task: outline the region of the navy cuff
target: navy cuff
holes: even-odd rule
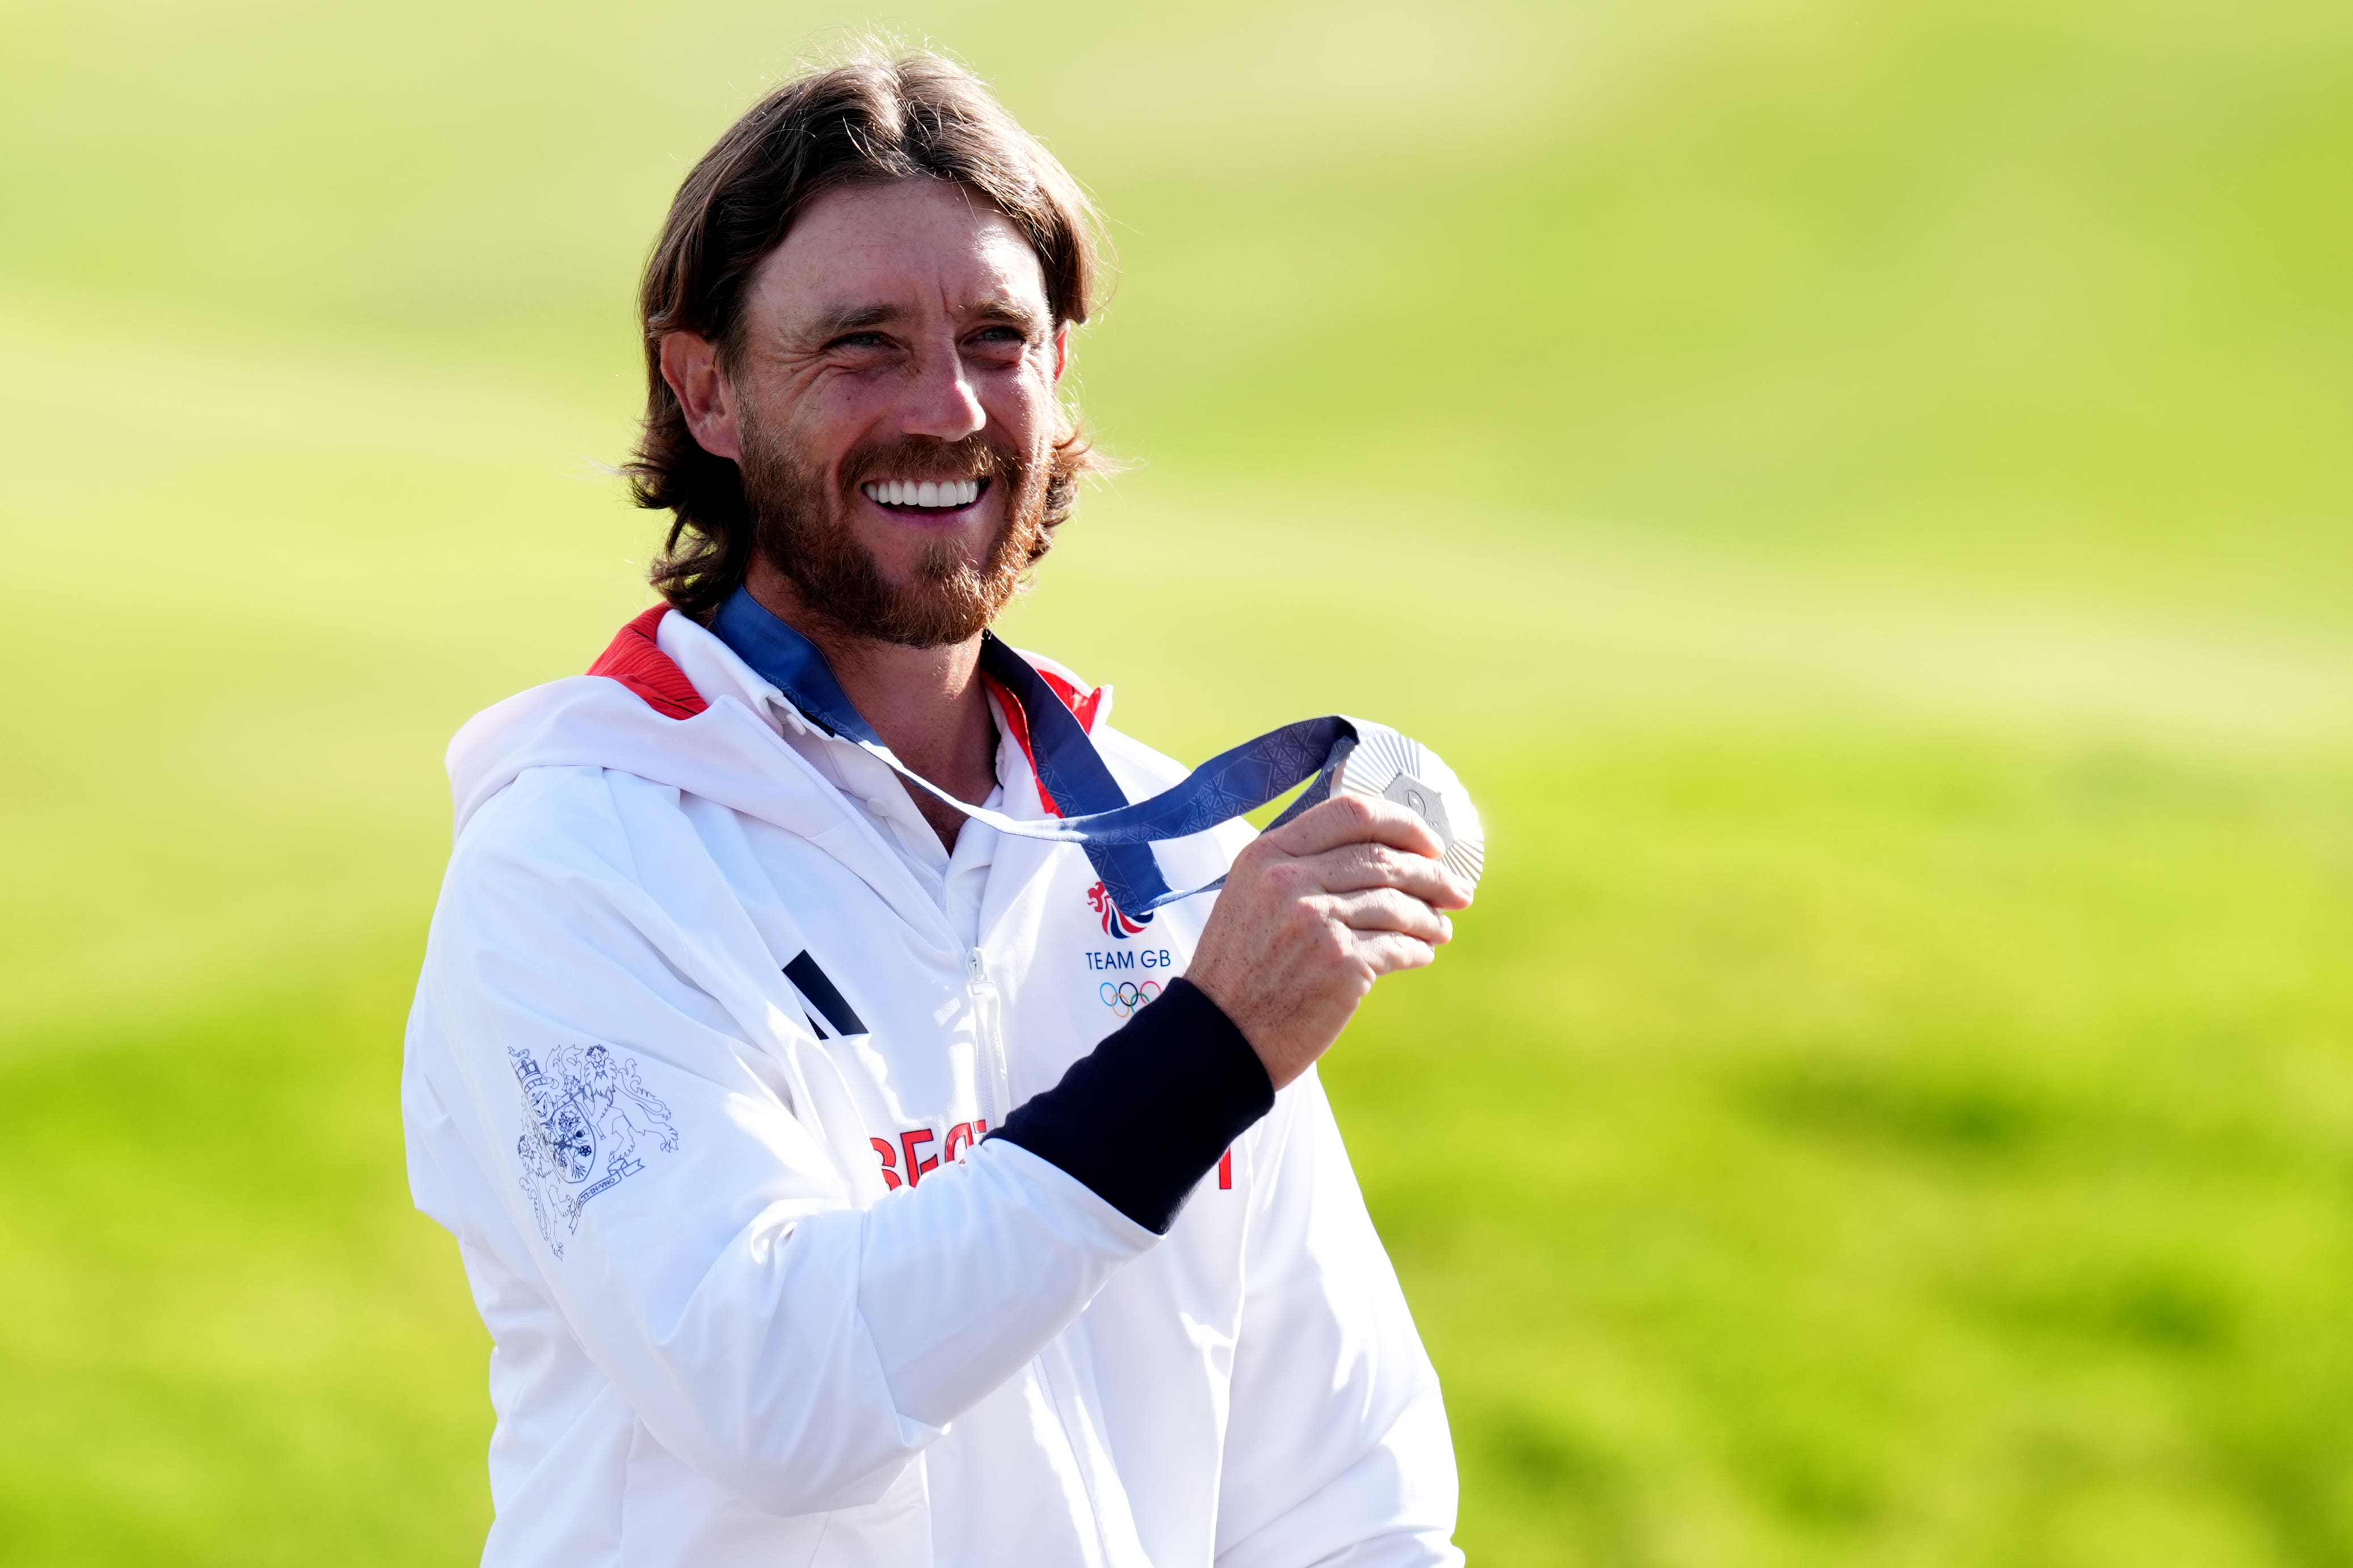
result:
[[[1272,1107],[1274,1089],[1256,1051],[1218,1005],[1188,980],[1176,978],[1162,994],[1069,1068],[1060,1083],[1017,1108],[987,1138],[1002,1138],[1056,1165],[1140,1225],[1165,1235],[1189,1194],[1234,1141]]]

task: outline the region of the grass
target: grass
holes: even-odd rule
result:
[[[1527,768],[1499,794],[1498,816],[1583,819],[1493,889],[1454,979],[1399,988],[1334,1075],[1356,1146],[1378,1150],[1372,1191],[1433,1337],[1482,1349],[1447,1366],[1462,1431],[1472,1539],[1508,1562],[2338,1562],[2351,1542],[2339,1478],[2348,1388],[2329,1326],[2346,1311],[2353,1220],[2346,1204],[2348,996],[2325,958],[2350,935],[2339,793],[2118,756],[1868,745],[1820,733],[1744,745],[1678,738],[1621,743],[1603,758]]]
[[[491,1425],[479,1389],[487,1347],[440,1239],[405,1211],[394,1059],[380,1044],[402,1011],[397,965],[378,960],[156,1030],[117,1031],[9,1065],[5,1367],[13,1417],[0,1444],[0,1514],[13,1563],[430,1563],[459,1558],[490,1518],[479,1460]]]
[[[1449,1390],[1474,1559],[1529,1565],[2353,1563],[2353,25],[2309,5],[1473,4],[1201,7],[1169,14],[945,5],[896,22],[969,57],[1098,191],[1121,252],[1119,293],[1080,352],[1090,421],[1142,468],[1092,498],[1008,630],[1119,688],[1125,727],[1194,758],[1277,721],[1339,708],[1395,722],[1441,748],[1478,790],[1493,834],[1488,885],[1441,966],[1383,987],[1327,1070],[1362,1175]],[[438,749],[474,708],[583,663],[635,606],[649,529],[609,481],[631,408],[630,275],[683,163],[836,16],[770,7],[410,7],[396,16],[227,1],[0,11],[0,532],[17,568],[0,580],[0,837],[15,895],[0,916],[0,1556],[12,1563],[452,1562],[475,1554],[485,1521],[483,1342],[448,1238],[406,1208],[395,1097],[401,1016],[447,836]]]

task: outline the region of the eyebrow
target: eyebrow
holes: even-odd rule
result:
[[[812,337],[818,341],[826,341],[845,333],[856,331],[884,324],[895,319],[900,313],[896,307],[885,304],[836,306],[821,310],[810,321],[809,329]]]
[[[893,304],[875,303],[834,306],[819,310],[809,321],[810,341],[826,342],[840,336],[886,325],[901,318],[902,310]],[[1034,331],[1042,323],[1039,312],[1018,299],[997,294],[976,302],[969,314],[981,319],[999,321]]]
[[[1024,301],[1008,296],[998,295],[987,298],[976,304],[973,313],[977,316],[1007,322],[1033,330],[1043,324],[1039,312]]]

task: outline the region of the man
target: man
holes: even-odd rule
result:
[[[456,1234],[493,1350],[491,1564],[1418,1564],[1456,1563],[1451,1449],[1435,1380],[1359,1195],[1313,1068],[1378,974],[1429,963],[1467,896],[1419,818],[1382,801],[1331,799],[1252,842],[1236,825],[1104,862],[1181,890],[1229,875],[1218,897],[1123,909],[1082,847],[1001,830],[966,807],[1019,826],[1156,795],[1183,771],[1107,727],[1110,691],[1008,650],[985,632],[1070,511],[1087,449],[1056,390],[1096,282],[1083,203],[1066,174],[960,68],[923,56],[854,61],[781,88],[732,129],[685,180],[649,266],[643,296],[650,406],[632,479],[641,501],[676,513],[654,580],[667,602],[627,626],[591,673],[529,691],[475,718],[450,748],[458,832],[409,1028],[403,1097],[417,1202]]]

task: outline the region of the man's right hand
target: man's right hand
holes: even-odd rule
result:
[[[1468,907],[1471,890],[1438,859],[1444,847],[1430,828],[1409,809],[1388,801],[1348,794],[1330,799],[1254,841],[1237,856],[1185,975],[1217,1005],[1250,1042],[1278,1090],[1301,1075],[1330,1047],[1377,978],[1390,972],[1426,966],[1452,932],[1444,910]]]

